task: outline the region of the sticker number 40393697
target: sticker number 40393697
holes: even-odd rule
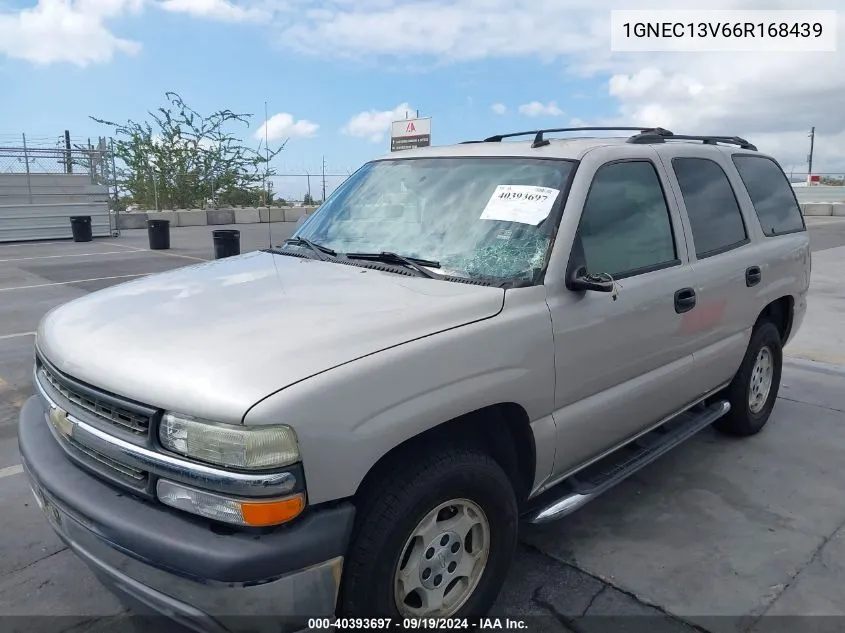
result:
[[[558,189],[537,186],[517,185],[498,185],[488,201],[479,219],[505,221],[536,225],[548,217],[559,193]]]

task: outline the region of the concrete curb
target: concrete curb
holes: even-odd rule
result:
[[[170,228],[193,226],[287,222],[295,222],[313,213],[317,207],[286,207],[282,208],[274,207],[264,208],[210,209],[206,210],[198,209],[167,211],[139,211],[117,214],[117,229],[139,229],[146,228],[146,220],[151,219],[166,220],[170,222]]]

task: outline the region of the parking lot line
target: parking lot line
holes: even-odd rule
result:
[[[14,475],[23,473],[23,469],[22,465],[18,464],[10,467],[0,468],[0,479]]]
[[[0,249],[4,248],[23,247],[47,246],[48,245],[60,245],[69,244],[72,242],[69,240],[65,241],[57,242],[22,242],[6,243],[0,244]]]
[[[0,340],[2,340],[22,337],[26,336],[30,336],[35,334],[35,332],[23,332],[21,333],[17,333],[4,335],[0,335]]]
[[[161,250],[157,250],[147,249],[126,245],[119,245],[125,248],[131,249],[138,252],[146,252],[173,257],[190,259],[200,261],[210,261],[206,258],[203,258],[194,256],[165,252]]]
[[[0,288],[0,292],[29,289],[44,287],[64,285],[87,282],[116,279],[138,277],[146,276],[153,273],[141,273],[139,274],[133,274],[113,276],[94,278],[83,279],[60,282],[55,282],[23,286],[4,288]]]
[[[129,254],[141,251],[136,251],[113,251],[93,253],[80,253],[61,255],[38,256],[30,257],[15,258],[5,259],[0,259],[0,262],[10,262],[32,260],[72,257],[95,256],[117,254]]]

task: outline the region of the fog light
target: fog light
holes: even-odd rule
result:
[[[233,498],[193,488],[164,479],[159,479],[156,489],[158,499],[164,504],[190,513],[219,521],[242,526],[263,527],[282,524],[293,519],[303,511],[305,506],[305,495],[300,493],[282,498],[265,500]]]

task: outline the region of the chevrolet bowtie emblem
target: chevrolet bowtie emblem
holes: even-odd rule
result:
[[[73,432],[73,425],[67,416],[67,412],[60,408],[55,406],[51,406],[48,415],[48,419],[51,425],[64,436],[71,437]]]

